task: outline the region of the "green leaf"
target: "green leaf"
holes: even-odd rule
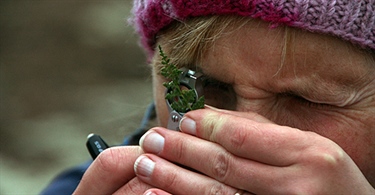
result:
[[[183,72],[174,65],[175,64],[170,63],[170,60],[159,45],[158,47],[161,58],[161,62],[164,66],[160,69],[160,74],[170,81],[162,83],[166,87],[168,91],[165,96],[165,97],[171,104],[172,109],[176,111],[181,113],[185,113],[192,110],[200,109],[204,107],[204,96],[200,97],[196,102],[196,95],[193,89],[181,90],[179,80],[179,78],[182,73]]]

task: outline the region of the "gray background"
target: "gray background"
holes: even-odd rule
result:
[[[120,143],[124,137],[138,126],[144,110],[152,98],[151,80],[143,51],[138,47],[137,38],[132,27],[127,24],[132,1],[120,0],[0,0],[0,140],[0,194],[38,194],[56,174],[65,169],[88,160],[90,157],[85,147],[86,137],[91,131],[100,134],[110,144]]]

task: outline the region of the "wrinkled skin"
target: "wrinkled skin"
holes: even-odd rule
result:
[[[239,189],[256,194],[374,194],[375,178],[375,63],[365,58],[363,52],[347,43],[331,37],[299,31],[293,36],[296,44],[283,51],[283,31],[276,29],[270,30],[266,23],[258,23],[254,25],[247,25],[227,36],[220,38],[206,54],[198,68],[207,76],[227,86],[221,88],[207,86],[205,93],[207,104],[225,109],[219,109],[211,107],[187,113],[180,124],[182,133],[165,129],[168,113],[164,98],[163,78],[154,71],[154,88],[160,127],[152,128],[141,140],[141,148],[129,147],[120,147],[106,151],[90,166],[75,194],[105,193],[146,194],[150,192],[157,194],[217,194],[235,194]],[[92,179],[96,175],[103,177],[111,177],[110,182],[103,181],[95,190],[88,187],[100,183],[99,179]],[[232,108],[236,111],[230,111],[224,108]],[[236,101],[228,101],[229,97]]]

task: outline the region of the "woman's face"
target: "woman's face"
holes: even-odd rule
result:
[[[350,155],[373,185],[375,180],[375,62],[364,57],[364,53],[347,43],[332,37],[300,31],[293,31],[291,36],[285,36],[286,31],[282,28],[270,29],[267,24],[253,21],[247,25],[219,38],[207,52],[198,67],[203,73],[213,81],[208,83],[205,89],[206,104],[222,108],[232,109],[243,112],[257,112],[277,124],[294,127],[306,131],[313,131],[336,142]],[[160,125],[166,126],[168,114],[164,98],[165,89],[162,85],[163,80],[161,76],[154,73],[154,84],[155,96]],[[293,41],[289,41],[287,37],[292,37]]]

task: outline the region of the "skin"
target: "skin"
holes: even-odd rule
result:
[[[153,194],[217,194],[235,194],[240,188],[246,194],[375,194],[375,177],[375,66],[373,61],[366,60],[364,52],[343,41],[327,36],[300,31],[295,31],[293,44],[283,51],[284,30],[276,29],[270,30],[267,24],[253,21],[227,36],[223,36],[205,53],[205,57],[198,67],[204,74],[231,87],[230,91],[217,88],[206,88],[206,103],[220,108],[236,108],[232,111],[211,107],[187,113],[179,125],[182,133],[165,129],[168,114],[164,98],[163,78],[154,71],[154,87],[157,110],[161,127],[152,128],[141,140],[141,148],[133,147],[124,147],[112,148],[103,152],[87,171],[75,194],[100,193]],[[217,94],[227,97],[234,97],[237,101],[228,101]],[[105,183],[100,178],[112,178]],[[285,53],[285,59],[280,58]]]

